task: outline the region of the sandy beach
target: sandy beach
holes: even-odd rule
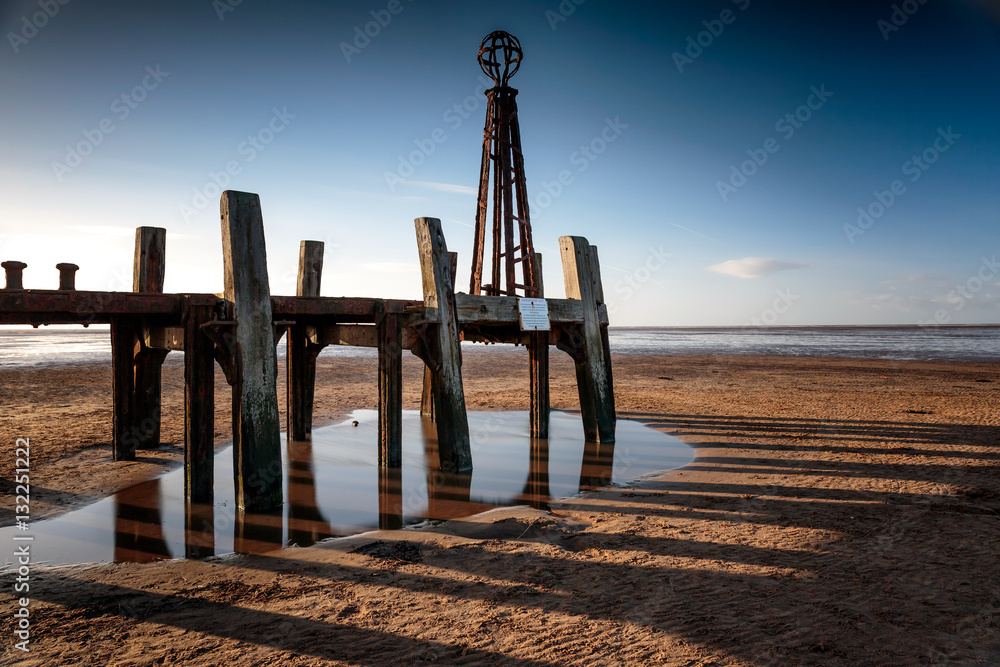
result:
[[[19,651],[7,631],[0,663],[31,665],[315,665],[953,665],[1000,664],[1000,562],[995,545],[1000,543],[1000,421],[994,408],[1000,388],[1000,364],[909,362],[781,357],[614,356],[618,418],[639,420],[695,447],[693,464],[629,485],[554,503],[550,510],[508,509],[417,530],[389,531],[262,555],[32,569],[31,653]],[[118,464],[110,459],[110,366],[69,366],[27,371],[0,371],[0,426],[7,442],[0,455],[0,525],[13,524],[14,438],[32,438],[32,519],[56,515],[178,466],[183,456],[183,368],[171,356],[164,369],[162,448]],[[527,409],[527,355],[477,348],[464,356],[468,405],[471,410]],[[335,422],[356,409],[376,407],[375,359],[321,359],[317,375],[316,425]],[[553,354],[552,408],[573,412],[578,407],[572,366],[565,355]],[[421,366],[411,357],[404,364],[404,408],[418,408]],[[228,388],[217,371],[217,444],[229,440]],[[9,620],[15,607],[12,572],[0,575],[0,614]],[[498,361],[511,369],[498,378]]]

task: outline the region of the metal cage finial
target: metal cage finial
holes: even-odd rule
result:
[[[507,86],[509,80],[518,70],[523,54],[518,38],[504,31],[494,31],[484,38],[478,52],[478,60],[483,71],[492,78],[496,86]]]

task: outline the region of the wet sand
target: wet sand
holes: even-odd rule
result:
[[[608,489],[554,504],[551,511],[507,510],[415,531],[388,532],[257,556],[32,570],[32,652],[17,651],[8,632],[0,664],[72,664],[444,664],[889,665],[1000,664],[1000,560],[995,551],[1000,539],[1000,421],[994,409],[1000,388],[1000,365],[770,357],[616,357],[614,361],[619,416],[643,421],[694,446],[698,457],[690,466],[622,488]],[[9,442],[2,452],[0,524],[11,525],[15,436],[32,438],[32,518],[57,514],[179,464],[182,452],[182,378],[180,365],[169,357],[164,376],[163,447],[126,464],[110,461],[110,368],[75,367],[26,372],[0,371],[0,428]],[[527,409],[527,355],[477,349],[466,355],[465,372],[469,409]],[[355,409],[376,407],[375,359],[320,360],[315,423],[332,423]],[[564,355],[553,354],[552,407],[573,412],[577,407],[573,369]],[[420,364],[409,358],[404,366],[404,408],[418,407]],[[228,440],[228,388],[217,374],[217,441]],[[0,615],[11,617],[13,580],[9,573],[0,577]]]

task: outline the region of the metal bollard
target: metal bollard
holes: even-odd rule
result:
[[[56,265],[56,268],[60,271],[59,290],[75,290],[75,275],[77,270],[79,270],[79,266],[71,263],[61,263]]]
[[[5,289],[10,290],[23,290],[23,269],[27,267],[27,263],[11,260],[0,263],[6,274],[6,284]]]

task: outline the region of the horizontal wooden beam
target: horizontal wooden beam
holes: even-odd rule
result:
[[[114,315],[126,315],[162,316],[171,321],[180,323],[185,295],[179,294],[145,294],[125,292],[63,291],[54,290],[25,290],[21,291],[0,291],[0,324],[16,324],[109,323]],[[197,294],[188,296],[194,305],[213,305],[217,298],[213,295]]]
[[[458,320],[461,324],[500,324],[519,323],[518,301],[516,297],[504,296],[487,296],[458,293],[455,298]],[[581,323],[585,320],[582,302],[574,299],[547,299],[550,321],[554,323]],[[607,308],[602,305],[600,312],[601,324],[608,324]]]
[[[307,326],[307,337],[310,343],[324,347],[328,345],[341,345],[378,348],[378,337],[376,325],[360,324],[332,324],[334,325]],[[416,334],[409,328],[401,328],[402,349],[411,349],[417,338]]]
[[[336,318],[345,321],[370,322],[374,323],[383,313],[398,313],[419,312],[423,310],[423,302],[415,301],[370,298],[342,297],[303,297],[271,296],[273,319],[287,319],[298,320],[305,316]]]
[[[213,294],[166,294],[111,292],[36,290],[0,291],[0,324],[17,324],[108,323],[114,315],[160,316],[164,318],[163,326],[180,325],[184,298],[190,298],[192,306],[214,306],[221,300]],[[345,323],[375,323],[382,313],[409,315],[413,322],[423,319],[425,309],[422,302],[405,300],[343,297],[297,297],[275,296],[271,298],[274,321],[292,320],[315,325]],[[459,324],[500,325],[518,324],[517,297],[493,297],[459,293],[454,295]],[[571,299],[548,299],[550,321],[554,324],[584,322],[581,301]],[[599,308],[600,325],[608,324],[607,308],[602,304]]]
[[[362,347],[377,347],[378,339],[375,325],[339,325],[313,326],[307,327],[307,338],[311,344],[322,346],[335,345],[344,345]]]
[[[185,350],[185,329],[182,325],[175,327],[148,327],[143,330],[143,339],[144,345],[148,348],[164,350],[181,351]]]

